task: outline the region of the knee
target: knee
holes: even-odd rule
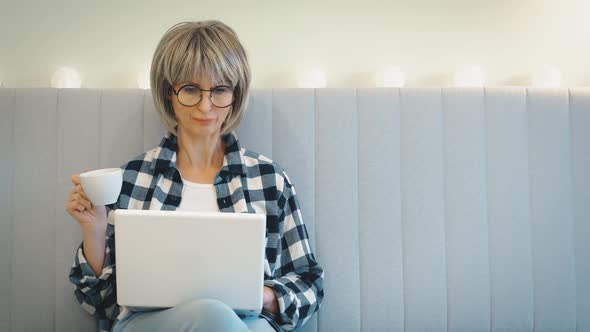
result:
[[[188,316],[193,318],[189,320],[187,328],[193,331],[242,331],[243,323],[241,320],[228,305],[221,301],[207,298],[208,299],[197,299],[186,302],[178,307],[180,309]]]
[[[226,304],[220,300],[208,298],[203,298],[201,299],[196,299],[186,302],[180,306],[191,312],[202,314],[205,316],[217,316],[221,317],[230,315],[234,314],[233,310]]]

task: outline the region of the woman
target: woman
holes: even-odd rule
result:
[[[82,227],[83,241],[79,246],[69,278],[76,287],[75,294],[82,307],[98,319],[100,329],[106,331],[176,331],[189,329],[196,331],[256,331],[291,330],[302,325],[319,309],[323,296],[323,272],[310,248],[306,228],[303,223],[295,190],[284,170],[263,155],[241,148],[233,129],[238,127],[247,103],[250,80],[250,70],[245,51],[233,30],[219,21],[178,23],[164,34],[154,54],[151,70],[151,87],[155,105],[168,132],[158,147],[146,152],[123,165],[123,186],[117,203],[106,206],[95,206],[86,196],[80,184],[79,175],[71,176],[74,187],[65,208]],[[148,312],[137,312],[116,304],[115,226],[107,222],[108,212],[119,209],[185,210],[266,213],[267,240],[262,315],[255,320],[241,320],[224,302],[208,299],[196,299],[170,309]]]

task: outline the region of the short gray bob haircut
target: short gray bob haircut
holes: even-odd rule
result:
[[[155,107],[167,131],[177,135],[176,128],[177,122],[171,102],[167,97],[172,94],[173,85],[182,82],[190,82],[196,77],[205,76],[209,78],[213,86],[222,85],[227,85],[233,88],[234,94],[234,101],[227,117],[221,128],[221,135],[225,135],[236,129],[239,125],[248,102],[251,74],[246,52],[233,29],[218,20],[208,20],[197,22],[181,22],[171,27],[162,37],[156,49],[152,60],[150,76],[150,83]]]

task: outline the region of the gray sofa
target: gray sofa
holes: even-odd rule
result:
[[[518,88],[474,89],[404,89],[305,89],[253,90],[245,120],[237,133],[243,145],[275,160],[286,169],[295,185],[318,259],[325,269],[325,300],[319,314],[303,331],[590,331],[590,120],[590,89],[544,90]],[[137,89],[2,89],[0,96],[0,331],[94,331],[95,322],[77,303],[67,276],[81,235],[79,227],[63,208],[71,186],[69,176],[87,169],[121,166],[126,160],[156,145],[165,131],[153,109],[150,92]]]

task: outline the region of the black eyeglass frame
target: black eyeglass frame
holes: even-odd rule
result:
[[[202,88],[194,84],[185,84],[178,89],[178,91],[177,92],[173,86],[171,87],[173,91],[176,96],[179,103],[184,106],[188,107],[192,107],[199,104],[202,99],[203,93],[204,92],[210,92],[209,95],[209,99],[211,103],[215,106],[219,108],[225,108],[229,107],[233,105],[235,101],[234,89],[226,85],[220,85],[208,90]],[[212,95],[211,92],[216,89],[220,88],[221,87],[228,88],[232,93],[232,99],[231,103],[225,106],[219,106],[214,103],[212,99]],[[196,88],[201,92],[199,100],[194,104],[190,105],[187,105],[181,102],[179,98],[179,92],[186,87],[190,87],[188,86]]]

